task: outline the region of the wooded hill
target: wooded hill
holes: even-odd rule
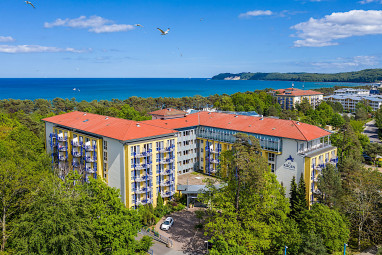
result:
[[[361,71],[353,72],[348,72],[328,74],[322,73],[259,73],[261,72],[254,73],[246,72],[234,74],[230,73],[222,73],[212,77],[212,79],[217,80],[232,79],[240,77],[240,80],[276,80],[285,81],[318,82],[376,82],[382,80],[382,69],[366,69]]]

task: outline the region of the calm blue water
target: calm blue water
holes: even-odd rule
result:
[[[286,81],[237,81],[211,80],[203,78],[168,78],[164,79],[154,78],[149,79],[145,78],[69,78],[65,79],[61,78],[42,78],[24,79],[2,78],[0,81],[0,99],[35,99],[39,98],[48,99],[53,99],[57,97],[64,98],[75,98],[80,101],[83,100],[89,101],[96,100],[125,99],[132,96],[145,97],[178,97],[199,95],[206,96],[216,94],[232,94],[236,92],[241,92],[252,91],[260,89],[271,88],[275,89],[291,87],[292,82]],[[347,83],[294,82],[296,88],[302,88],[303,83],[306,89],[325,87],[331,87],[337,85],[357,86],[361,84]]]

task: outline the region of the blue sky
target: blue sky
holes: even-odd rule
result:
[[[42,0],[30,1],[35,5],[35,9],[21,0],[2,0],[0,7],[0,77],[147,77],[209,77],[222,72],[339,72],[381,67],[382,55],[381,43],[382,35],[382,0],[339,1],[335,0],[269,0],[265,1],[187,0],[158,1],[72,0]],[[161,35],[157,28],[170,29],[168,35]],[[143,27],[135,26],[140,23]]]

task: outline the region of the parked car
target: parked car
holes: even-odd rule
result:
[[[165,230],[166,230],[166,231],[170,229],[170,228],[174,223],[174,221],[172,217],[167,217],[163,223],[161,224],[160,229]]]

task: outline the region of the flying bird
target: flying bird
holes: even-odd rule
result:
[[[30,5],[34,8],[36,7],[29,1],[25,1],[25,3]]]
[[[201,18],[200,21],[203,21],[204,19],[205,18]]]
[[[140,27],[144,27],[140,24],[135,24],[135,26]]]
[[[167,35],[170,30],[170,28],[169,28],[165,31],[161,30],[163,29],[157,28],[161,33],[161,35]]]

